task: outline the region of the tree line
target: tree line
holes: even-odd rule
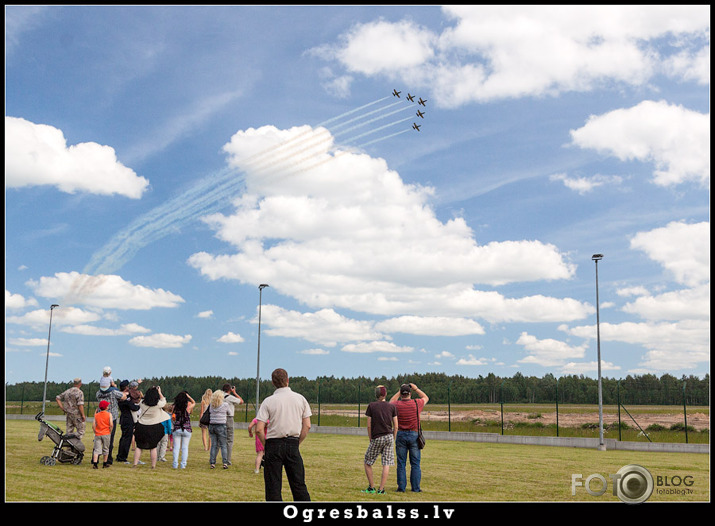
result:
[[[302,394],[312,403],[368,403],[374,399],[374,386],[386,385],[389,397],[398,391],[401,383],[413,383],[426,393],[433,403],[471,404],[476,403],[541,403],[598,404],[598,380],[580,375],[570,375],[557,377],[550,373],[542,377],[526,376],[518,372],[511,377],[500,377],[492,373],[475,378],[441,373],[417,373],[389,378],[383,377],[370,378],[362,376],[355,378],[325,376],[309,379],[299,376],[290,378],[291,389]],[[602,398],[605,405],[625,404],[642,405],[709,405],[709,373],[702,378],[692,376],[678,378],[669,374],[662,375],[644,374],[621,378],[602,378]],[[248,404],[254,404],[256,396],[256,378],[240,378],[173,376],[144,379],[139,387],[144,391],[154,385],[160,386],[167,400],[172,400],[180,392],[186,390],[198,403],[207,389],[218,390],[226,383],[235,386],[238,393]],[[41,401],[45,382],[22,382],[6,386],[6,401]],[[47,400],[54,402],[56,396],[70,387],[69,383],[47,382]],[[82,387],[86,400],[95,401],[99,381],[84,383]],[[260,400],[273,393],[274,387],[269,380],[260,380]]]

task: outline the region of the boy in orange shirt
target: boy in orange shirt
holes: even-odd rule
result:
[[[111,413],[108,411],[109,403],[106,399],[99,402],[99,409],[95,414],[93,425],[94,436],[92,464],[94,469],[98,469],[98,463],[99,455],[103,454],[103,469],[112,465],[107,463],[109,452],[109,447],[112,428],[114,424]]]

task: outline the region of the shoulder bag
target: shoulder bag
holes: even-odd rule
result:
[[[210,403],[202,415],[200,419],[200,424],[207,426],[210,425]]]
[[[421,427],[419,411],[419,407],[417,403],[417,400],[415,400],[416,410],[417,410],[418,426],[418,431],[417,444],[419,449],[423,449],[424,448],[426,444],[426,440],[423,434],[422,428]]]

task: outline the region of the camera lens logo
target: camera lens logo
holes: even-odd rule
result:
[[[632,504],[646,501],[652,494],[654,487],[654,479],[648,470],[638,465],[627,465],[619,469],[617,473],[618,477],[614,477],[615,486],[615,491],[617,495],[623,502]]]

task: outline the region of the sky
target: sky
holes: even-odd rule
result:
[[[269,379],[273,368],[284,367],[291,376],[375,377],[431,373],[467,376],[597,376],[599,343],[603,377],[654,374],[705,376],[710,370],[710,6],[100,6],[5,6],[5,381],[37,381],[48,381],[98,380],[108,364],[116,379],[190,375]]]

